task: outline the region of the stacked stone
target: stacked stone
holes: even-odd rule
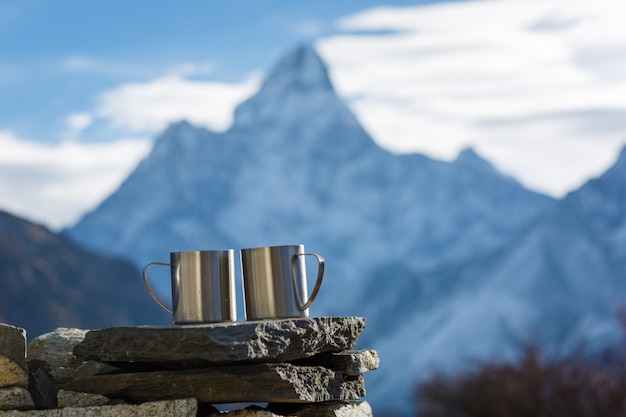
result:
[[[27,356],[26,335],[25,329],[0,323],[0,417],[142,417],[166,415],[180,417],[197,417],[198,405],[195,399],[149,402],[138,404],[126,404],[100,396],[70,392],[59,389],[59,384],[72,379],[73,375],[81,375],[78,369],[83,369],[82,375],[94,373],[76,359],[72,353],[73,347],[83,339],[86,331],[77,329],[60,329],[35,339],[28,347]]]
[[[27,389],[29,380],[26,356],[26,332],[24,329],[4,324],[0,324],[0,410],[7,410],[16,409],[20,410],[34,408],[33,398]]]
[[[36,407],[47,410],[0,412],[0,416],[83,416],[88,408],[90,416],[137,415],[207,416],[219,413],[214,404],[268,403],[263,409],[257,406],[227,413],[231,417],[330,416],[371,417],[371,409],[364,400],[365,392],[363,373],[378,368],[378,360],[375,350],[352,350],[364,327],[364,319],[356,317],[322,317],[267,320],[263,321],[168,327],[120,327],[89,331],[62,329],[34,340],[29,347],[30,388]],[[23,355],[20,369],[26,369]]]

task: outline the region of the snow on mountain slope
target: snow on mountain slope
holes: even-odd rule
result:
[[[499,172],[468,148],[452,163],[434,160],[423,155],[394,155],[377,146],[333,90],[324,65],[312,47],[300,47],[286,57],[267,78],[259,93],[238,107],[232,129],[219,135],[183,122],[170,126],[158,139],[153,150],[116,192],[65,234],[92,249],[129,258],[139,267],[152,260],[167,260],[170,251],[218,248],[240,248],[279,244],[304,243],[306,250],[321,253],[327,260],[325,280],[317,300],[310,309],[313,315],[364,315],[368,322],[362,341],[383,353],[381,366],[368,389],[379,410],[394,402],[407,404],[409,397],[384,397],[377,393],[391,393],[408,374],[421,371],[394,362],[403,358],[387,356],[392,342],[425,354],[438,347],[442,360],[464,352],[464,344],[443,346],[461,328],[460,336],[473,333],[472,326],[484,326],[483,352],[498,346],[500,329],[488,327],[499,319],[496,315],[484,323],[472,322],[487,316],[494,301],[476,306],[470,302],[493,279],[489,276],[467,275],[467,266],[511,244],[556,201],[527,190]],[[455,315],[457,302],[473,308],[476,314]],[[163,281],[159,288],[164,295],[170,283]],[[525,324],[525,315],[516,316],[516,320]]]
[[[232,130],[220,135],[193,127],[185,122],[171,126],[158,140],[152,153],[114,194],[68,232],[70,236],[92,248],[129,257],[139,265],[174,250],[208,247],[238,247],[295,242],[308,243],[330,259],[329,265],[344,265],[341,276],[349,279],[360,275],[361,263],[373,264],[391,259],[407,259],[414,264],[433,264],[449,258],[467,257],[496,246],[535,217],[551,199],[528,191],[495,170],[471,151],[466,151],[452,164],[436,161],[421,155],[392,155],[376,145],[333,91],[324,66],[313,49],[304,46],[286,57],[270,75],[258,94],[238,107]]]
[[[385,312],[375,312],[368,324],[385,329],[382,319],[403,305],[402,294],[412,294],[415,306],[403,310],[403,325],[393,327],[381,338],[371,340],[383,360],[382,365],[396,371],[395,380],[405,384],[389,384],[384,372],[369,376],[371,384],[379,389],[371,392],[370,402],[383,405],[390,396],[403,399],[392,405],[402,414],[412,413],[411,396],[418,380],[427,376],[433,369],[456,371],[475,365],[477,360],[502,359],[513,353],[520,343],[539,341],[549,347],[569,351],[583,340],[591,351],[618,342],[622,336],[616,316],[619,309],[626,307],[626,264],[621,256],[626,240],[622,230],[626,220],[626,151],[622,151],[618,161],[601,177],[593,180],[551,208],[531,227],[503,247],[486,256],[428,274],[405,270],[395,276],[394,282],[401,282],[405,289],[382,290],[396,296],[395,304]]]
[[[626,274],[626,147],[624,147],[613,166],[603,175],[586,183],[581,189],[566,196],[563,203],[568,213],[580,222],[584,226],[597,242],[609,251],[612,261]]]

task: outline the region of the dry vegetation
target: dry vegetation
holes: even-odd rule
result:
[[[452,376],[437,374],[417,387],[416,391],[417,417],[626,417],[626,314],[620,314],[624,337],[622,346],[613,347],[592,358],[579,352],[560,359],[548,359],[544,349],[536,343],[521,349],[520,359],[512,363],[492,363],[484,364],[474,371]]]

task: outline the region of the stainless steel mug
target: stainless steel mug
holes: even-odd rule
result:
[[[286,246],[274,246],[245,249],[241,250],[241,259],[244,301],[244,312],[247,320],[271,318],[300,317],[308,317],[308,308],[316,297],[322,282],[324,270],[324,258],[314,253],[304,253],[304,245],[288,245]],[[312,294],[305,300],[308,294],[305,256],[312,256],[316,258],[318,263],[317,276]]]
[[[149,293],[160,306],[172,314],[175,324],[185,324],[228,321],[236,321],[236,308],[234,262],[234,249],[222,250],[190,251],[170,253],[170,263],[150,262],[143,268],[143,281]],[[150,286],[148,279],[148,268],[153,265],[169,266],[171,272],[172,304],[171,308],[156,295]]]

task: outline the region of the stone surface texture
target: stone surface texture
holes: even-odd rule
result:
[[[111,404],[111,400],[103,395],[61,390],[59,390],[57,394],[57,404],[58,408],[75,407],[85,407],[106,405]]]
[[[33,365],[44,368],[47,372],[51,369],[65,367],[73,367],[76,363],[76,359],[73,354],[73,350],[76,345],[83,340],[87,331],[81,329],[59,328],[52,332],[44,334],[32,340],[28,346],[28,362],[32,368]]]
[[[25,410],[34,408],[35,406],[33,399],[30,393],[27,389],[20,387],[12,387],[8,388],[0,388],[0,410],[11,410],[15,409],[20,410]]]
[[[255,321],[236,323],[220,323],[201,325],[170,327],[118,327],[86,332],[85,339],[74,347],[74,354],[82,360],[95,360],[106,362],[183,363],[187,366],[199,366],[211,364],[223,364],[239,362],[283,362],[327,352],[338,352],[353,348],[365,325],[363,317],[320,317]]]
[[[285,364],[257,364],[255,365],[215,367],[200,369],[142,372],[104,375],[75,379],[63,386],[63,389],[104,395],[110,398],[130,398],[136,401],[146,401],[190,397],[209,403],[268,402],[315,402],[335,400],[358,400],[366,394],[362,377],[353,377],[346,379],[342,374],[323,367],[308,367]]]
[[[39,368],[33,371],[32,371],[29,377],[29,386],[28,388],[32,395],[37,408],[55,408],[57,404],[56,394],[58,389],[51,377],[42,369]]]
[[[71,407],[51,410],[11,411],[0,411],[0,417],[158,417],[164,416],[173,417],[196,417],[198,408],[198,402],[194,399],[182,399],[178,400],[153,402],[148,402],[136,405],[123,404],[117,405],[109,405],[94,407]]]
[[[338,371],[350,376],[355,376],[363,374],[369,371],[376,370],[379,365],[379,359],[376,350],[351,350],[347,351],[326,353],[302,360],[293,362],[302,365],[309,365],[313,364],[323,366],[333,370]]]
[[[26,331],[22,328],[0,323],[0,388],[5,387],[11,387],[15,386],[25,388],[28,386],[28,371],[26,359]]]
[[[58,368],[54,368],[49,371],[50,376],[56,385],[61,385],[73,379],[103,374],[107,374],[121,371],[120,368],[104,363],[96,361],[87,361],[79,364],[78,362],[68,367],[63,366]]]
[[[13,376],[10,385],[0,389],[0,417],[32,417],[161,416],[184,417],[372,417],[371,408],[363,399],[365,395],[364,373],[379,368],[379,358],[374,350],[352,350],[365,325],[365,319],[358,317],[320,317],[264,320],[245,322],[162,327],[120,327],[89,331],[61,328],[32,340],[27,358],[25,332],[21,329],[5,325],[0,328],[0,348],[0,378],[19,373],[26,378],[19,381]],[[213,404],[221,404],[227,409],[241,407],[251,403],[269,403],[266,408],[256,406],[221,413]]]
[[[374,350],[357,350],[330,354],[331,362],[329,366],[332,369],[336,369],[341,370],[344,374],[354,376],[363,374],[369,371],[378,369],[380,361],[377,352]]]
[[[121,371],[121,369],[112,365],[96,361],[86,361],[76,368],[72,376],[73,378],[82,377],[112,373]]]
[[[319,407],[314,407],[310,405],[305,406],[298,414],[299,417],[372,417],[372,410],[370,405],[366,402],[359,402],[357,403],[352,403],[336,404]]]
[[[316,417],[372,417],[372,410],[370,405],[365,401],[357,402],[331,402],[323,404],[317,404],[313,405],[269,404],[266,409],[280,416]]]
[[[39,336],[31,341],[28,346],[28,366],[30,370],[30,378],[29,389],[33,396],[37,408],[57,408],[57,393],[61,385],[71,380],[78,369],[87,366],[81,361],[77,360],[73,354],[73,350],[76,344],[83,340],[87,331],[73,328],[58,328],[54,331]]]
[[[243,409],[237,410],[233,410],[226,413],[215,413],[207,414],[207,417],[213,417],[219,415],[223,417],[284,417],[279,414],[276,414],[260,407],[251,407]]]

